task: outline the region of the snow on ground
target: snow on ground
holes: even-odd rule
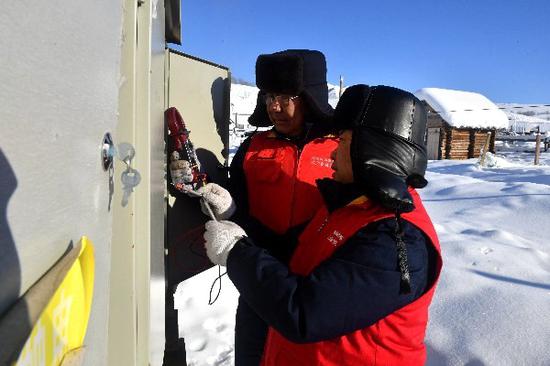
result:
[[[550,351],[547,346],[550,335],[550,230],[550,166],[534,167],[506,161],[503,168],[479,169],[473,159],[465,161],[431,161],[427,178],[431,183],[420,192],[435,224],[442,246],[444,261],[444,271],[430,311],[431,316],[427,338],[430,365],[550,365]]]
[[[209,305],[210,293],[211,286],[219,275],[218,268],[225,272],[225,267],[214,267],[180,283],[174,296],[175,306],[178,311],[178,322],[180,330],[180,336],[186,340],[187,366],[226,366],[233,365],[234,351],[234,342],[235,312],[237,304],[238,292],[226,275],[222,277],[221,283],[222,287],[218,298],[213,305]],[[219,281],[217,281],[211,298],[214,299],[219,290]]]
[[[533,144],[499,145],[496,156],[489,156],[486,161],[492,168],[478,166],[478,159],[429,161],[427,177],[430,183],[426,188],[419,191],[433,220],[440,239],[444,258],[443,272],[430,312],[431,316],[426,341],[428,348],[428,365],[550,365],[550,310],[550,152],[541,153],[541,165],[533,166]],[[218,270],[214,268],[180,284],[176,296],[176,306],[179,310],[180,332],[186,338],[189,365],[232,365],[234,316],[238,293],[225,275],[222,281],[222,292],[217,302],[211,306],[207,305],[210,286],[217,276]]]

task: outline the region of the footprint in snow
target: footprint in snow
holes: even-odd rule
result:
[[[207,340],[203,338],[198,338],[186,343],[186,346],[187,350],[194,352],[199,352],[205,349],[207,344]]]
[[[208,331],[214,331],[217,333],[219,333],[225,330],[228,326],[228,325],[220,321],[220,319],[210,318],[204,321],[202,325],[203,329],[204,329]]]
[[[219,333],[223,331],[227,328],[227,324],[222,324],[224,323],[220,324],[214,329]]]
[[[208,330],[213,330],[218,326],[218,322],[216,319],[212,318],[209,318],[205,320],[202,325],[203,329]]]
[[[233,351],[233,347],[229,346],[226,346],[223,350],[218,352],[218,355],[214,364],[214,365],[219,366],[228,366],[232,364],[232,360],[233,356],[232,357]]]
[[[446,228],[442,225],[438,224],[434,224],[434,227],[437,233],[440,234],[445,233],[447,232]]]

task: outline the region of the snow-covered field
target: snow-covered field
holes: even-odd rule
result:
[[[497,165],[492,168],[478,168],[475,160],[459,161],[434,161],[429,163],[428,187],[420,192],[434,222],[441,241],[444,258],[444,271],[432,306],[427,338],[429,353],[428,365],[550,365],[550,350],[548,346],[550,335],[550,153],[543,154],[546,166],[534,167],[532,163],[533,154],[509,152],[496,160]]]
[[[444,259],[442,276],[430,312],[430,321],[426,339],[428,350],[428,365],[511,365],[550,365],[550,151],[541,154],[541,164],[534,167],[534,143],[497,144],[497,155],[486,158],[486,167],[479,167],[477,159],[429,161],[427,176],[430,185],[419,191],[430,214],[440,238]],[[218,268],[213,268],[179,284],[174,305],[179,309],[180,335],[186,339],[188,366],[233,365],[233,335],[235,308],[238,295],[227,276],[223,276],[221,293],[214,305],[208,305],[209,294],[212,283],[218,275]]]

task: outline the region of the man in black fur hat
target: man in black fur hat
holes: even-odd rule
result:
[[[250,237],[283,263],[287,263],[296,245],[298,236],[323,202],[315,183],[316,179],[330,177],[332,161],[330,155],[337,145],[337,136],[331,126],[333,110],[328,101],[325,57],[321,52],[312,50],[286,50],[271,54],[259,55],[256,64],[256,81],[259,91],[256,108],[248,121],[254,126],[261,127],[274,126],[271,130],[254,134],[240,146],[231,164],[229,190],[236,204],[236,214],[229,194],[214,183],[206,186],[199,191],[213,208],[214,213],[221,219],[229,217],[245,229]],[[240,298],[236,318],[235,351],[236,366],[257,366],[260,362],[267,332],[267,324],[252,311],[246,302]]]
[[[426,110],[420,101],[410,93],[392,87],[356,85],[346,90],[337,106],[334,119],[342,131],[338,148],[334,151],[333,178],[317,181],[325,203],[301,234],[298,245],[289,263],[284,263],[268,253],[238,225],[230,221],[207,222],[205,236],[207,254],[213,263],[227,266],[227,272],[244,300],[270,327],[262,358],[262,366],[289,365],[424,365],[426,360],[424,337],[428,319],[428,311],[442,264],[438,240],[430,219],[415,189],[424,187],[427,183],[424,177],[427,161],[424,140],[426,125]]]

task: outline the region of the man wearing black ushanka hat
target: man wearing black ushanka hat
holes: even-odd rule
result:
[[[333,110],[328,103],[328,89],[326,77],[326,63],[324,55],[320,51],[310,50],[287,50],[271,54],[259,55],[256,64],[256,84],[260,90],[255,110],[249,119],[251,125],[259,127],[268,127],[273,125],[278,132],[284,135],[290,135],[285,131],[279,129],[270,110],[270,105],[266,101],[272,101],[265,95],[276,95],[297,96],[301,98],[305,114],[301,128],[303,133],[309,128],[308,124],[319,124],[328,122],[332,118]]]
[[[259,91],[256,108],[248,120],[253,126],[262,127],[274,126],[268,131],[256,133],[240,146],[231,164],[229,190],[236,203],[232,206],[229,194],[214,183],[203,187],[200,192],[213,208],[214,213],[221,219],[229,217],[245,229],[249,236],[281,262],[287,263],[296,245],[298,236],[323,202],[315,183],[317,179],[330,177],[332,161],[330,155],[337,145],[336,131],[331,128],[333,110],[328,101],[327,73],[325,57],[321,52],[312,50],[287,50],[271,54],[259,55],[256,64],[256,81]],[[267,332],[267,324],[240,298],[236,316],[235,357],[236,366],[257,366],[260,362]]]
[[[232,221],[207,221],[205,237],[207,254],[212,262],[227,266],[227,272],[243,299],[270,327],[262,358],[262,366],[291,365],[332,365],[336,366],[375,365],[424,365],[426,360],[424,339],[428,318],[428,312],[442,264],[438,239],[430,219],[415,188],[423,188],[427,183],[424,177],[427,162],[424,141],[426,126],[426,109],[414,95],[399,89],[383,86],[356,85],[347,89],[341,97],[334,115],[335,122],[342,130],[338,147],[333,153],[333,179],[318,180],[318,186],[325,203],[303,231],[289,264],[283,263],[258,246],[254,238],[247,237],[247,232]]]

